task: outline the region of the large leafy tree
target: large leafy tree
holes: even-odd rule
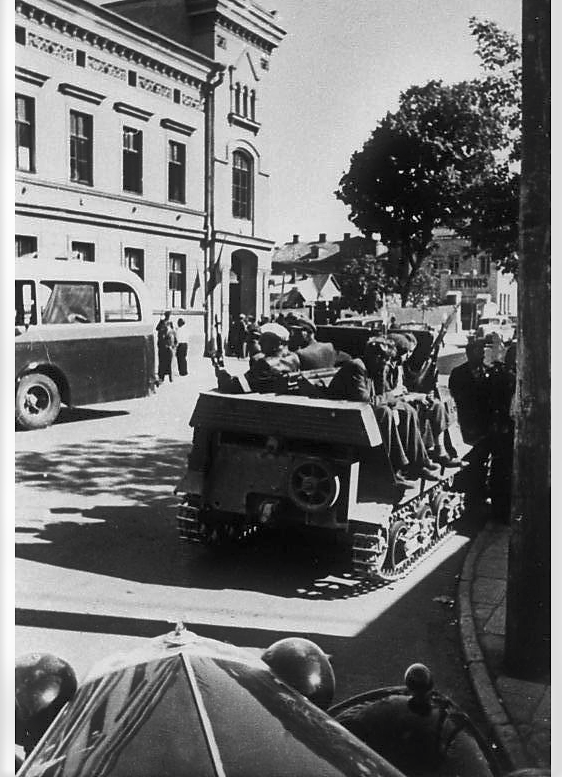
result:
[[[370,314],[383,307],[385,293],[388,289],[388,282],[387,269],[384,263],[372,255],[366,255],[354,259],[343,267],[337,276],[342,295],[342,305],[356,311],[361,314]]]
[[[423,86],[413,86],[401,94],[398,111],[385,115],[360,151],[353,153],[348,172],[341,178],[336,196],[350,207],[350,219],[362,231],[378,232],[396,260],[389,267],[396,280],[404,304],[411,299],[416,279],[431,252],[434,228],[440,226],[450,227],[469,240],[473,251],[486,250],[507,269],[513,269],[517,242],[518,173],[515,166],[519,155],[520,87],[519,47],[515,38],[491,22],[480,22],[473,18],[468,22],[477,44],[476,51],[484,71],[482,77],[450,85],[434,80]]]

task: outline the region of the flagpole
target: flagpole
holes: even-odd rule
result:
[[[215,142],[214,135],[215,113],[215,89],[223,82],[225,69],[223,65],[217,64],[211,70],[204,85],[205,107],[205,183],[204,197],[205,209],[204,234],[204,322],[204,356],[210,356],[214,349],[214,334],[213,329],[214,315],[214,288],[211,288],[211,271],[215,271],[215,234],[214,230]]]

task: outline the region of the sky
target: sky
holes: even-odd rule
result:
[[[269,79],[261,99],[262,141],[269,149],[271,181],[270,208],[270,235],[278,244],[292,240],[292,234],[299,234],[303,240],[316,240],[321,231],[336,240],[345,232],[358,233],[347,217],[348,210],[333,194],[353,152],[361,148],[380,119],[389,111],[397,110],[399,93],[413,84],[422,85],[432,79],[454,82],[478,75],[479,70],[474,41],[469,34],[468,21],[471,16],[494,21],[520,38],[521,0],[366,0],[259,0],[264,7],[277,10],[277,20],[288,34],[272,57]]]

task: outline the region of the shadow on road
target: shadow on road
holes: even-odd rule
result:
[[[105,439],[60,445],[46,452],[22,452],[16,455],[16,482],[34,491],[40,504],[44,492],[45,504],[36,527],[27,525],[16,526],[16,557],[51,565],[150,584],[213,589],[244,589],[284,596],[321,600],[343,599],[360,595],[373,588],[372,584],[350,579],[350,553],[347,545],[333,536],[306,531],[268,533],[245,544],[219,551],[200,546],[180,548],[176,525],[177,500],[172,491],[184,471],[188,446],[181,441],[139,434],[122,440]],[[81,507],[86,496],[90,504]]]
[[[98,440],[55,447],[47,453],[32,452],[20,453],[16,460],[17,481],[29,487],[40,496],[44,491],[46,504],[36,528],[28,524],[17,527],[16,557],[49,565],[149,584],[216,590],[250,590],[278,596],[320,601],[341,600],[361,596],[379,585],[355,579],[350,574],[350,547],[343,537],[302,529],[270,532],[241,545],[219,551],[201,546],[180,547],[176,526],[177,501],[172,490],[184,471],[186,447],[184,442],[140,434],[125,440]],[[82,507],[83,497],[89,497],[89,504]]]
[[[51,449],[47,452],[23,452],[16,454],[16,483],[22,483],[29,487],[48,491],[50,498],[54,492],[70,494],[93,496],[111,493],[120,499],[134,502],[142,506],[153,506],[162,500],[169,499],[185,465],[186,445],[183,441],[152,437],[148,435],[139,434],[125,439],[102,439],[80,443],[68,443]]]

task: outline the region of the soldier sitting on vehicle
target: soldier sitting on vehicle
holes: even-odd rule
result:
[[[340,365],[352,358],[346,353],[337,351],[332,343],[326,342],[317,342],[316,337],[316,325],[308,319],[300,317],[291,328],[291,334],[298,336],[296,340],[297,349],[296,353],[302,370],[311,370],[332,368]]]
[[[335,399],[369,402],[373,407],[387,454],[394,471],[397,484],[407,486],[412,484],[411,480],[422,477],[428,480],[436,480],[439,467],[431,462],[422,440],[415,410],[404,402],[398,419],[398,400],[388,385],[388,361],[390,351],[388,341],[383,338],[371,338],[367,343],[363,359],[353,359],[343,364],[329,386],[328,396]]]
[[[409,367],[410,358],[417,345],[414,335],[391,333],[387,336],[393,345],[394,351],[389,372],[389,387],[395,397],[399,400],[397,406],[399,413],[404,414],[404,402],[412,405],[418,415],[419,426],[425,446],[431,459],[446,467],[460,466],[461,462],[456,455],[451,443],[444,438],[451,423],[450,415],[444,403],[432,391],[428,393],[419,390],[420,383],[417,371]]]
[[[288,350],[289,333],[286,328],[276,323],[264,324],[261,330],[258,341],[260,350],[250,357],[250,369],[242,376],[231,376],[221,365],[215,368],[219,391],[224,393],[283,392],[287,391],[287,376],[292,373],[298,372],[300,368],[298,357]]]

